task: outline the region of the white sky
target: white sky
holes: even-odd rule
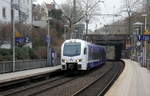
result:
[[[101,7],[100,12],[101,14],[106,13],[107,14],[111,14],[115,13],[115,14],[119,12],[120,10],[122,0],[102,0],[105,2],[98,5]],[[109,24],[113,22],[113,16],[108,16],[110,17],[106,16],[95,16],[95,18],[94,19],[90,21],[89,28],[89,29],[94,30],[98,28],[104,26],[102,25],[106,25]],[[37,3],[41,4],[43,2],[47,2],[48,3],[54,1],[52,0],[37,0]],[[67,0],[55,0],[57,4],[60,4],[66,1]],[[119,19],[120,18],[122,17],[115,17],[114,19],[115,21]]]
[[[38,5],[39,4],[43,4],[41,3],[46,2],[48,3],[53,2],[53,0],[37,0]],[[61,4],[62,3],[66,1],[64,0],[55,0],[57,4]]]
[[[100,14],[101,13],[102,14],[114,14],[112,13],[116,14],[119,13],[121,5],[122,0],[105,0],[103,1],[105,2],[100,4],[101,8]],[[109,24],[113,22],[113,16],[96,16],[98,17],[94,20],[91,20],[94,22],[90,22],[93,24],[90,25],[90,29],[95,30],[95,29],[103,26],[104,25],[105,25]],[[114,17],[114,21],[118,20],[120,17]]]

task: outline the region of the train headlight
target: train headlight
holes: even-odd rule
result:
[[[62,59],[62,62],[66,63],[68,61],[66,59]]]
[[[83,60],[81,59],[77,59],[76,62],[81,62]]]

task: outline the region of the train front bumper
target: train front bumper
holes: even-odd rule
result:
[[[62,70],[82,70],[82,64],[74,63],[65,63],[67,64],[62,64]]]
[[[83,63],[81,58],[77,58],[73,59],[74,58],[68,58],[70,59],[63,58],[61,61],[62,66],[62,70],[82,70],[82,63]]]

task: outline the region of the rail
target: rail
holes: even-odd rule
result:
[[[90,83],[90,84],[85,86],[85,87],[82,88],[78,91],[71,96],[92,96],[90,95],[95,96],[104,96],[104,95],[106,92],[117,78],[122,71],[124,67],[124,65],[120,64],[115,64],[114,66],[107,71],[101,75],[95,80]],[[99,87],[98,84],[99,86],[101,82],[102,84],[102,81],[104,85],[100,85],[102,86],[104,87]],[[108,81],[102,78],[106,78],[107,76]],[[86,93],[90,92],[89,93],[89,94]],[[108,78],[109,76],[109,80]],[[94,89],[96,90],[93,90]],[[90,94],[91,93],[93,94]]]

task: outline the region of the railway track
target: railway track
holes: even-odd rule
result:
[[[61,85],[69,82],[70,81],[71,81],[77,78],[78,77],[74,78],[76,77],[73,77],[72,78],[67,76],[69,76],[71,74],[64,74],[66,75],[56,77],[54,78],[49,79],[49,80],[44,81],[34,84],[24,87],[25,86],[13,89],[3,92],[0,93],[1,94],[0,96],[21,96],[19,95],[24,94],[23,96],[30,96],[35,95],[39,93],[43,92],[47,90],[51,90],[50,89]],[[67,77],[69,77],[68,78],[65,78]]]
[[[118,65],[121,67],[119,70],[121,70],[116,72],[116,69],[120,68],[116,66],[119,64],[114,64],[114,66],[110,63],[108,63],[95,70],[90,71],[90,72],[83,75],[83,74],[72,76],[68,76],[69,74],[58,76],[54,78],[48,79],[48,80],[33,84],[32,84],[28,86],[19,88],[6,91],[2,93],[0,93],[0,96],[22,96],[20,95],[27,96],[100,96],[106,92],[111,84],[112,84],[123,68],[122,67],[121,64]],[[94,91],[90,89],[95,89],[97,90],[96,95],[94,94],[89,94],[90,93],[94,93]],[[100,82],[102,81],[108,81],[106,82]],[[98,85],[100,86],[95,86]],[[86,94],[87,92],[88,94]],[[111,74],[112,73],[114,74]],[[100,88],[97,88],[98,87]]]
[[[46,91],[42,92],[38,94],[32,95],[33,96],[71,96],[80,89],[87,85],[91,83],[91,81],[92,81],[98,78],[100,74],[101,75],[105,74],[106,71],[111,70],[112,70],[113,66],[112,68],[112,64],[108,63],[96,69],[89,71],[89,73],[87,73],[84,75],[78,76],[78,78],[67,83],[66,84],[62,84],[62,85]]]
[[[65,84],[70,82],[80,77],[73,77],[71,78],[65,78],[65,80],[60,81],[59,79],[59,83],[55,84],[53,85],[55,86],[51,86],[50,88],[50,86],[46,88],[43,88],[39,91],[33,93],[27,96],[35,96],[39,94],[43,93],[54,88],[57,88],[58,86],[65,85]],[[55,81],[55,83],[56,83],[56,82]]]
[[[92,82],[88,85],[82,88],[72,95],[73,96],[103,96],[107,91],[110,87],[120,74],[123,70],[124,66],[123,64],[115,64],[115,66],[112,66],[114,67],[110,69],[112,70],[109,70],[103,74],[98,77],[100,78],[98,78],[94,81]],[[107,79],[107,80],[105,79],[106,77]],[[102,86],[104,87],[99,87]],[[103,81],[103,85],[102,83]]]

